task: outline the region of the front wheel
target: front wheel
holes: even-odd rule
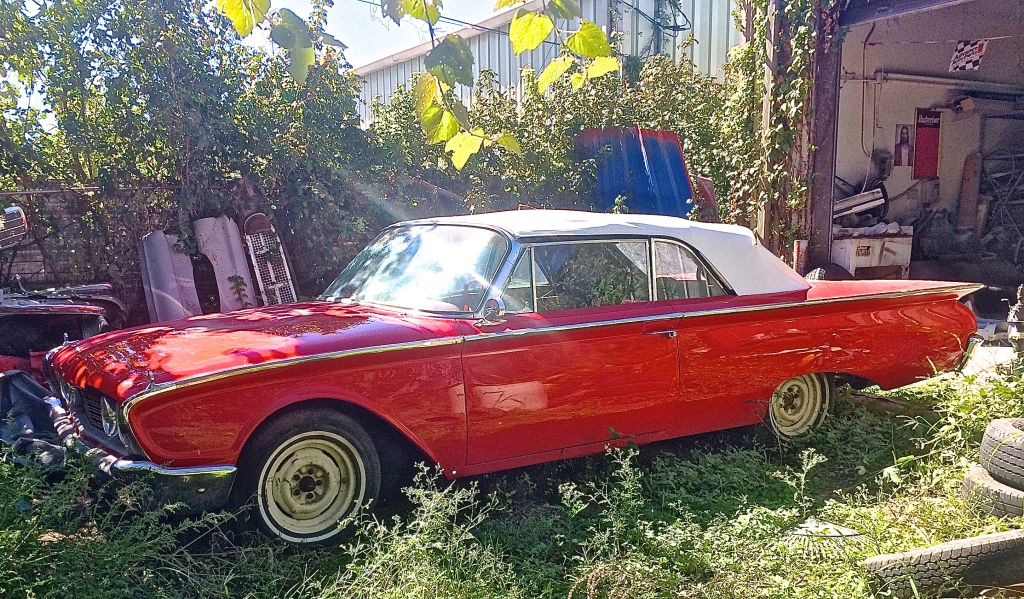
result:
[[[328,408],[310,408],[285,414],[258,431],[244,452],[239,465],[239,498],[245,502],[254,501],[250,511],[265,534],[295,543],[321,543],[341,534],[340,522],[355,513],[363,506],[376,500],[380,490],[380,463],[373,442],[358,422],[346,415]]]
[[[774,391],[768,406],[769,423],[774,433],[780,437],[790,439],[803,436],[822,423],[832,407],[835,391],[832,379],[825,374],[815,373],[792,378],[784,382]]]

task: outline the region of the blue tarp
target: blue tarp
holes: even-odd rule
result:
[[[694,194],[677,134],[673,132],[641,129],[637,127],[622,128],[588,129],[581,134],[580,141],[585,157],[596,159],[597,189],[597,210],[609,211],[619,195],[626,197],[626,205],[631,213],[660,214],[687,217],[694,208]]]

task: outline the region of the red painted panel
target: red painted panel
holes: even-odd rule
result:
[[[672,428],[678,394],[676,338],[648,333],[674,329],[676,317],[660,322],[624,324],[515,336],[508,332],[577,325],[596,321],[671,313],[673,309],[666,302],[648,303],[560,311],[545,315],[535,314],[512,315],[499,327],[476,327],[470,320],[463,323],[468,338],[463,352],[469,422],[468,463],[477,464],[511,458]]]
[[[130,426],[152,461],[180,466],[195,466],[207,464],[234,464],[249,434],[265,419],[280,409],[297,402],[319,398],[340,400],[366,408],[393,424],[424,450],[432,462],[440,463],[447,470],[460,468],[465,458],[466,422],[460,360],[461,343],[441,346],[343,358],[262,371],[168,392],[142,401],[129,412]]]

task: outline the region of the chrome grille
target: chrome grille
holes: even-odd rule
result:
[[[103,397],[97,390],[86,387],[80,390],[79,394],[82,400],[82,406],[86,417],[90,424],[100,430],[102,430],[102,421]]]

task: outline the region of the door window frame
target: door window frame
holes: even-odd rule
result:
[[[706,274],[717,282],[726,293],[724,297],[737,295],[734,289],[720,272],[698,251],[691,245],[675,238],[660,236],[638,235],[621,235],[609,237],[553,237],[521,240],[510,236],[511,247],[503,267],[499,269],[491,288],[489,298],[501,299],[521,256],[528,251],[530,255],[530,281],[533,297],[533,311],[518,314],[541,314],[537,309],[539,301],[535,274],[536,264],[536,256],[533,248],[546,246],[603,243],[642,242],[647,245],[649,302],[676,301],[688,299],[683,297],[672,300],[656,298],[656,242],[663,242],[680,246],[690,253],[695,262],[704,269]]]
[[[680,247],[687,251],[699,267],[703,268],[707,276],[715,281],[725,293],[725,296],[736,295],[734,290],[716,268],[707,261],[700,252],[688,244],[672,238],[662,237],[650,237],[651,263],[652,301],[675,301],[689,299],[708,299],[706,298],[675,298],[671,299],[655,297],[657,287],[655,283],[657,270],[657,260],[656,243],[661,242]]]
[[[533,298],[533,311],[524,313],[531,313],[542,314],[546,312],[539,312],[539,299],[537,290],[536,271],[536,253],[532,250],[536,247],[596,244],[641,243],[645,244],[645,249],[648,299],[638,303],[658,301],[654,297],[654,284],[653,239],[649,237],[618,236],[606,238],[588,238],[531,242],[524,242],[519,245],[515,265],[518,265],[518,257],[529,251],[531,264],[530,275]],[[511,270],[499,293],[504,294],[505,287],[511,279]]]

